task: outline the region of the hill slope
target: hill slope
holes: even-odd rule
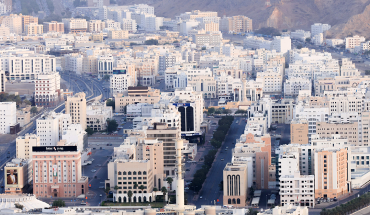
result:
[[[327,23],[333,26],[347,24],[346,29],[352,32],[356,30],[364,34],[369,34],[370,30],[366,28],[359,22],[369,16],[370,11],[367,6],[370,4],[370,0],[279,0],[271,0],[271,6],[266,8],[264,0],[189,0],[185,1],[181,0],[118,0],[119,5],[128,4],[132,4],[145,3],[154,6],[156,15],[173,18],[181,13],[197,9],[207,11],[217,11],[220,16],[244,15],[253,19],[253,28],[256,29],[266,26],[273,27],[280,29],[302,29],[309,30],[311,24],[318,22]],[[349,27],[353,23],[356,29]],[[340,33],[337,29],[333,34]]]

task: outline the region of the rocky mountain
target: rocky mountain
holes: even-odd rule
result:
[[[328,33],[334,36],[339,36],[351,34],[360,34],[364,35],[370,33],[369,19],[370,15],[370,7],[369,9],[370,0],[274,0],[118,0],[119,5],[128,4],[132,4],[145,3],[154,6],[156,15],[173,18],[181,13],[197,9],[207,11],[216,11],[222,16],[244,15],[253,19],[253,28],[256,29],[267,26],[277,28],[281,30],[286,29],[292,30],[301,29],[309,30],[311,24],[318,22],[332,24],[333,30]]]

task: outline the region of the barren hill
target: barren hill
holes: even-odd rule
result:
[[[334,28],[332,32],[334,36],[340,35],[357,34],[365,35],[370,33],[369,19],[370,15],[370,8],[368,7],[370,0],[277,0],[271,0],[271,7],[265,7],[266,0],[118,0],[119,5],[128,4],[132,4],[145,3],[154,6],[156,15],[173,18],[181,13],[197,9],[207,11],[216,11],[222,16],[244,15],[253,19],[253,28],[257,29],[264,26],[274,27],[280,29],[291,29],[289,30],[302,29],[309,30],[311,24],[318,22],[331,24]]]

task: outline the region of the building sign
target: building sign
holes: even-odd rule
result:
[[[126,70],[113,70],[113,74],[126,74]]]
[[[19,181],[17,169],[7,169],[6,172],[6,185],[10,185],[10,186],[14,185],[18,185],[18,179]]]
[[[32,151],[35,152],[55,152],[72,151],[77,151],[77,146],[34,146],[33,148],[32,146]]]
[[[173,103],[174,106],[179,107],[190,107],[191,106],[190,103]]]
[[[53,165],[53,177],[57,177],[58,175],[57,171],[58,169],[57,165]]]

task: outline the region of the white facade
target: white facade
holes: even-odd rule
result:
[[[65,140],[66,140],[67,145],[73,145],[77,146],[77,150],[81,152],[84,150],[84,138],[87,133],[86,132],[81,126],[80,124],[70,124],[67,129],[63,131],[62,135],[62,139]]]
[[[134,33],[137,31],[137,24],[135,20],[131,19],[127,19],[123,18],[121,22],[121,29],[124,30]]]
[[[324,40],[323,33],[319,33],[321,34],[316,34],[316,35],[312,37],[311,41],[314,45],[319,46],[321,46],[323,44]]]
[[[56,146],[58,142],[62,137],[63,131],[66,130],[71,123],[72,122],[71,117],[69,114],[65,114],[52,112],[49,112],[36,120],[36,126],[37,134],[40,138],[40,146]]]
[[[281,92],[282,90],[282,82],[283,80],[282,75],[280,71],[268,70],[267,71],[259,72],[257,72],[257,76],[256,81],[259,82],[263,83],[263,92]]]
[[[16,118],[17,120],[16,113],[16,102],[0,102],[0,134],[9,134],[10,132],[10,126],[14,126],[16,123]]]
[[[132,82],[131,81],[132,79],[130,75],[128,74],[114,74],[110,76],[110,88],[112,93],[114,94],[119,93],[123,93],[123,92],[128,90],[128,87],[133,86],[134,86]]]
[[[87,126],[94,130],[94,131],[98,131],[106,129],[107,125],[107,119],[113,119],[113,110],[111,106],[106,106],[106,102],[98,103],[100,102],[95,102],[87,106],[86,111],[86,118]]]
[[[329,46],[334,47],[344,44],[344,40],[342,39],[326,39],[326,44]]]
[[[284,95],[287,96],[298,96],[300,90],[309,90],[311,93],[312,89],[312,81],[308,79],[304,78],[290,78],[286,80],[284,84]]]
[[[18,136],[16,140],[16,156],[17,158],[26,159],[32,159],[32,147],[35,146],[40,146],[40,137],[39,137],[35,134],[26,134],[23,136]]]
[[[311,37],[311,33],[309,31],[299,30],[294,31],[296,32],[291,32],[290,35],[291,39],[294,39],[299,40],[304,42],[306,39]]]
[[[277,52],[284,53],[284,54],[288,52],[291,48],[291,40],[289,36],[275,36],[271,44],[271,50],[276,50]]]
[[[188,20],[186,21],[182,21],[179,25],[179,31],[181,35],[187,36],[189,31],[193,29],[199,25],[199,22],[194,20]]]
[[[311,35],[312,37],[321,33],[323,33],[323,34],[332,27],[328,24],[316,23],[312,25],[311,26]]]
[[[39,106],[54,106],[58,104],[59,102],[60,94],[59,96],[60,90],[60,76],[58,72],[52,72],[50,73],[45,73],[39,74],[36,81],[35,82],[35,104]]]

